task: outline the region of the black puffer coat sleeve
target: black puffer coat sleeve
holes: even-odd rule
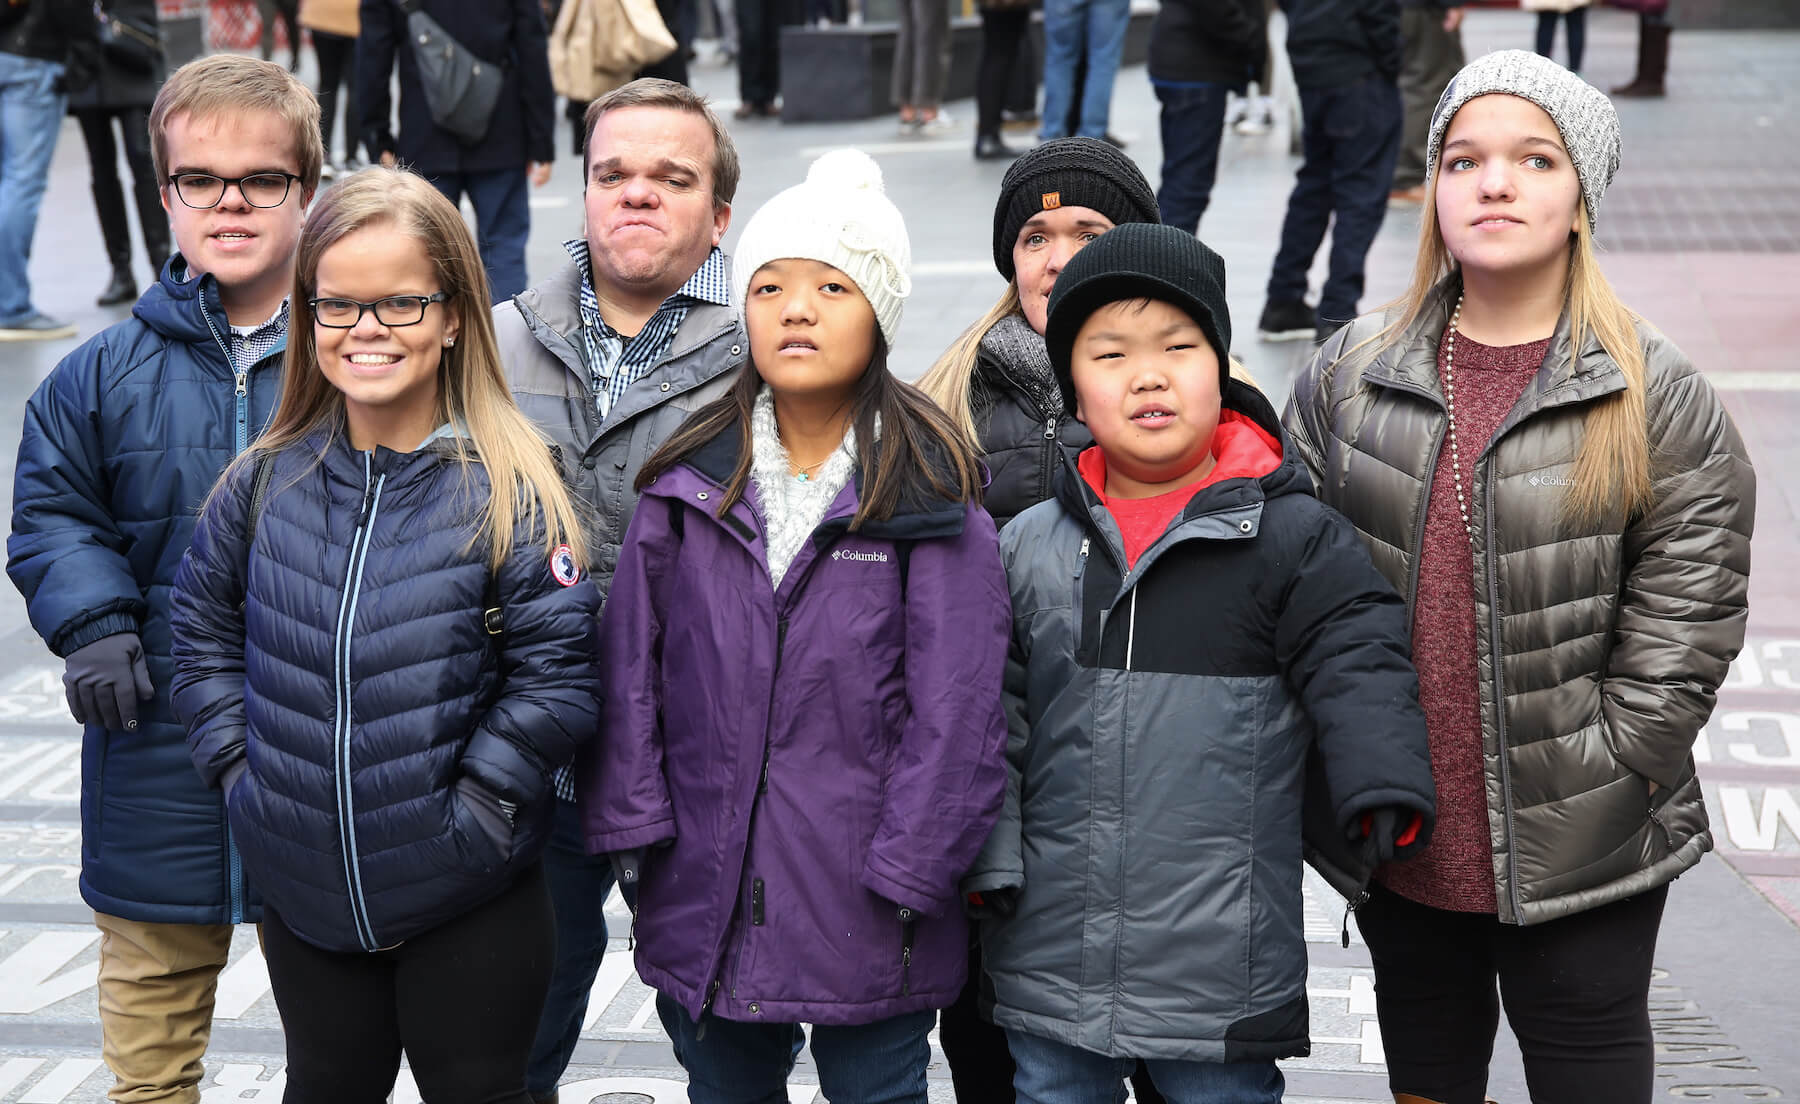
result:
[[[476,727],[462,759],[463,771],[501,798],[521,804],[535,803],[549,791],[551,771],[572,762],[578,747],[593,736],[598,727],[598,676],[595,631],[599,602],[598,592],[585,570],[571,585],[559,581],[541,533],[520,532],[496,579],[505,624],[500,646],[501,694]]]
[[[1425,720],[1418,698],[1418,678],[1411,661],[1406,608],[1402,599],[1375,569],[1360,538],[1348,521],[1327,507],[1310,504],[1311,529],[1300,543],[1278,616],[1276,635],[1278,662],[1311,718],[1338,829],[1349,836],[1362,814],[1387,806],[1408,809],[1423,817],[1416,847],[1428,841],[1434,816],[1435,798]]]
[[[173,711],[187,727],[190,756],[206,785],[217,787],[231,766],[244,758],[246,738],[245,689],[246,679],[244,602],[249,548],[246,532],[254,464],[241,463],[228,470],[225,480],[203,509],[192,542],[178,570],[171,598],[172,657],[176,666],[170,694]]]

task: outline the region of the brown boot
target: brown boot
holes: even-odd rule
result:
[[[1665,79],[1669,54],[1671,27],[1666,24],[1641,23],[1639,31],[1639,44],[1637,76],[1629,83],[1612,89],[1612,95],[1627,97],[1663,97],[1665,93]]]

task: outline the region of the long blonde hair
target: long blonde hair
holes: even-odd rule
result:
[[[1000,298],[947,349],[917,383],[917,388],[934,400],[969,441],[979,442],[979,432],[974,422],[973,401],[973,378],[982,341],[993,326],[1009,315],[1023,313],[1016,283],[1009,280]]]
[[[1591,335],[1620,369],[1627,385],[1623,391],[1601,398],[1588,407],[1583,424],[1583,440],[1564,499],[1564,513],[1572,521],[1592,523],[1622,510],[1627,517],[1639,513],[1651,503],[1653,477],[1646,414],[1646,361],[1636,325],[1639,317],[1622,302],[1600,269],[1583,201],[1579,198],[1564,284],[1563,308],[1568,317],[1571,367],[1576,367]],[[1435,288],[1460,270],[1442,238],[1434,206],[1438,175],[1433,173],[1423,200],[1417,258],[1407,292],[1384,308],[1394,318],[1383,330],[1344,353],[1345,357],[1362,356],[1364,365],[1399,345],[1431,306]]]
[[[314,330],[305,304],[316,292],[316,274],[322,254],[351,233],[373,225],[390,225],[423,243],[447,300],[443,308],[460,319],[459,341],[443,349],[439,369],[439,419],[465,431],[473,446],[460,435],[452,437],[455,459],[463,466],[465,483],[475,462],[485,468],[490,486],[471,545],[486,540],[490,566],[497,570],[512,552],[516,524],[523,520],[529,530],[541,524],[548,549],[566,543],[580,564],[585,552],[577,510],[551,454],[548,441],[519,410],[511,395],[499,354],[490,312],[488,283],[477,247],[459,211],[433,185],[405,170],[371,166],[327,191],[309,213],[299,242],[290,308],[293,312],[279,404],[270,426],[230,468],[227,474],[261,454],[278,452],[325,428],[332,437],[345,432],[344,396],[319,370]]]

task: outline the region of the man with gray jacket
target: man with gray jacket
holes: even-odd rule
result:
[[[571,260],[546,280],[494,308],[496,333],[515,399],[559,449],[566,474],[592,511],[588,564],[604,598],[636,500],[633,486],[640,466],[690,414],[724,393],[748,349],[731,305],[728,257],[717,247],[728,226],[740,166],[731,138],[701,97],[680,83],[645,77],[594,101],[585,117],[584,190],[586,236],[564,243]],[[551,1102],[574,1047],[607,939],[602,909],[614,875],[605,856],[587,856],[567,777],[558,774],[560,805],[557,827],[544,861],[556,913],[557,961],[526,1080],[535,1103]]]

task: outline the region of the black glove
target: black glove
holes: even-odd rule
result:
[[[1362,842],[1362,857],[1368,866],[1375,866],[1395,860],[1397,852],[1410,848],[1419,834],[1421,818],[1415,811],[1401,807],[1390,806],[1376,809],[1361,816],[1359,823]]]
[[[1016,912],[1019,887],[1003,887],[964,894],[966,914],[968,918],[976,920],[1009,918]]]
[[[140,639],[136,633],[126,632],[106,636],[75,651],[67,657],[64,679],[69,709],[77,722],[83,724],[98,723],[111,730],[135,730],[137,726],[137,701],[150,700],[154,693]]]

